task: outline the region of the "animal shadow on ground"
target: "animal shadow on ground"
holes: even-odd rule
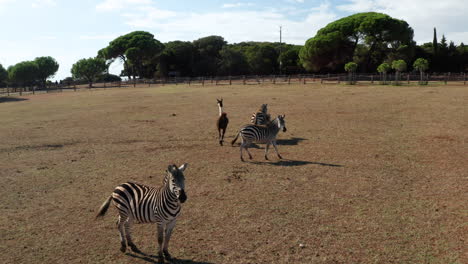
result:
[[[276,141],[278,145],[298,145],[300,141],[308,140],[304,138],[294,137],[293,138],[287,139],[277,139]],[[251,148],[260,149],[264,148],[254,143],[251,143],[248,147]],[[233,146],[240,146],[240,144],[237,144]]]
[[[299,142],[306,140],[308,140],[304,138],[295,137],[288,139],[280,139],[276,140],[277,144],[280,145],[298,145]]]
[[[201,262],[189,260],[173,258],[169,261],[159,261],[158,257],[154,255],[149,255],[143,252],[139,254],[138,255],[134,253],[126,253],[125,255],[138,259],[146,261],[150,263],[159,264],[167,263],[176,264],[213,264],[215,263],[205,262]]]
[[[301,166],[311,164],[333,167],[344,167],[344,165],[336,164],[323,163],[319,162],[307,161],[293,160],[283,159],[275,162],[259,162],[255,161],[250,163],[256,164],[263,165],[286,166],[285,167],[297,166]]]
[[[11,102],[24,101],[29,99],[24,98],[8,97],[0,97],[0,103],[9,102]]]

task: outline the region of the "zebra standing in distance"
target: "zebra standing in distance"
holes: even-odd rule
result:
[[[274,120],[265,125],[246,125],[242,127],[232,142],[232,146],[239,136],[240,134],[242,141],[240,147],[240,157],[241,161],[244,161],[243,156],[243,149],[245,148],[249,156],[249,160],[253,158],[248,149],[248,146],[252,143],[266,143],[265,152],[265,159],[268,160],[267,154],[268,154],[269,145],[273,145],[276,153],[280,159],[282,159],[281,155],[278,153],[276,141],[276,137],[278,133],[281,129],[285,132],[287,131],[285,124],[285,115],[278,115]]]
[[[268,113],[267,104],[262,104],[258,111],[252,114],[251,119],[251,123],[257,125],[263,125],[268,123],[269,121],[270,123],[270,116]]]
[[[268,109],[267,108],[267,104],[262,104],[260,108],[256,111],[258,112],[253,113],[251,117],[251,123],[255,125],[265,125],[271,121],[270,118],[270,114],[267,113]],[[232,146],[236,141],[238,137],[236,135],[236,138],[231,142]]]
[[[124,183],[116,187],[111,195],[102,205],[96,217],[97,218],[105,215],[109,207],[111,200],[118,210],[119,214],[117,223],[121,242],[121,251],[125,252],[128,244],[133,252],[142,253],[132,241],[131,234],[131,226],[133,222],[140,223],[156,223],[158,235],[158,256],[161,261],[165,258],[170,260],[171,256],[168,251],[168,246],[171,235],[181,208],[181,203],[185,202],[187,198],[185,191],[185,178],[183,173],[189,164],[185,163],[178,168],[174,165],[169,165],[164,180],[162,187],[156,188],[132,182]]]
[[[229,120],[227,117],[227,113],[223,112],[223,99],[221,98],[222,99],[217,99],[217,103],[219,108],[219,116],[216,123],[219,136],[219,143],[221,146],[223,145],[224,137],[227,127]]]

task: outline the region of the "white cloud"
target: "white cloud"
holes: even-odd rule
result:
[[[31,5],[34,8],[45,7],[49,7],[57,5],[55,0],[34,0]]]
[[[110,34],[108,35],[83,35],[79,36],[79,39],[84,40],[112,40],[118,37],[118,35],[116,34]]]
[[[252,3],[246,3],[238,2],[236,3],[230,3],[224,4],[223,3],[222,8],[235,8],[249,6],[254,6],[254,4]]]
[[[163,42],[175,40],[184,40],[189,41],[210,35],[219,35],[225,38],[228,42],[255,41],[279,41],[279,25],[283,26],[283,40],[288,43],[304,44],[307,39],[314,36],[317,30],[337,18],[336,14],[332,11],[329,4],[325,3],[316,8],[301,11],[304,18],[298,20],[297,17],[288,18],[289,13],[282,10],[268,9],[270,10],[227,10],[223,12],[213,12],[199,13],[195,12],[183,13],[176,12],[154,8],[146,8],[138,10],[138,12],[128,12],[123,15],[126,24],[139,29],[143,28],[154,33],[156,38]]]
[[[104,0],[103,2],[99,3],[95,8],[99,11],[110,11],[121,10],[127,7],[148,6],[152,4],[152,0]]]
[[[433,28],[436,26],[439,40],[444,33],[448,40],[453,40],[457,45],[461,42],[468,42],[467,36],[468,32],[467,24],[468,26],[468,5],[465,0],[446,0],[442,1],[434,0],[414,0],[410,1],[406,0],[347,0],[348,3],[337,7],[340,10],[350,12],[360,12],[373,11],[385,13],[395,18],[405,20],[414,29],[415,35],[415,39],[419,44],[432,41]]]
[[[304,3],[304,0],[285,0],[286,2],[293,3]]]

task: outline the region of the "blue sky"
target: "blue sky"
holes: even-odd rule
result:
[[[415,31],[415,39],[419,44],[432,41],[432,28],[437,27],[439,39],[443,34],[458,45],[462,42],[468,45],[468,3],[464,0],[278,0],[274,1],[264,0],[255,1],[225,0],[186,1],[180,0],[86,0],[78,1],[44,0],[0,0],[0,62],[5,68],[24,60],[31,60],[40,56],[52,56],[59,62],[60,68],[54,79],[61,79],[70,75],[71,65],[81,58],[93,57],[114,38],[135,30],[144,30],[153,33],[157,39],[163,42],[178,40],[190,41],[210,35],[221,35],[230,43],[245,41],[279,41],[279,25],[283,26],[283,42],[303,45],[307,39],[313,37],[318,29],[339,18],[359,12],[375,11],[385,13],[395,18],[406,20]],[[121,67],[118,61],[109,68],[112,73],[120,73]]]

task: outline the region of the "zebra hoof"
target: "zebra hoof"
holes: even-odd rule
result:
[[[282,159],[282,156],[278,155],[279,159]]]
[[[133,252],[141,254],[142,253],[136,246],[132,244],[133,245],[128,245],[132,248],[131,249]]]
[[[164,257],[166,260],[171,260],[172,258],[171,254],[166,250],[163,251]]]
[[[241,156],[241,161],[244,162],[244,160]]]
[[[159,253],[157,257],[158,261],[158,263],[164,263],[164,257],[162,253]]]
[[[126,251],[126,246],[121,245],[123,246],[120,247],[120,251],[123,253],[127,252]]]
[[[223,146],[223,141],[221,139],[219,142],[220,146]]]
[[[269,160],[267,156],[265,156],[265,160]]]

